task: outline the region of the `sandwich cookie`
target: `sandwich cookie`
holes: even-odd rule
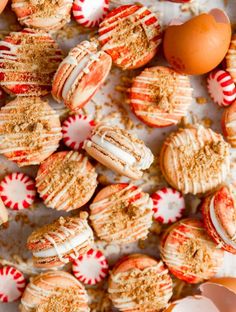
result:
[[[66,272],[62,271],[49,271],[32,278],[26,288],[22,297],[20,307],[19,306],[20,312],[33,312],[31,311],[40,312],[57,312],[61,311],[72,312],[89,312],[88,303],[88,297],[85,289],[83,285],[75,278],[70,274]]]
[[[154,216],[155,220],[163,224],[170,224],[175,222],[181,218],[182,217],[185,210],[185,201],[183,196],[181,193],[174,189],[165,187],[157,191],[151,195],[151,197],[153,201],[153,206]]]
[[[112,271],[109,279],[108,290],[110,297],[115,308],[119,309],[119,311],[141,311],[150,312],[159,311],[166,307],[172,295],[172,281],[167,269],[163,265],[162,261],[158,261],[146,255],[136,254],[132,254],[120,260],[115,266]]]
[[[160,247],[162,259],[169,269],[171,273],[180,279],[193,284],[202,282],[214,276],[218,271],[223,262],[224,252],[220,249],[216,248],[216,244],[210,238],[204,228],[202,222],[197,219],[189,218],[177,222],[167,229],[162,238]]]
[[[99,124],[93,130],[91,138],[84,143],[84,148],[89,155],[105,166],[119,174],[130,178],[131,179],[139,179],[143,176],[143,171],[149,168],[154,160],[151,150],[145,146],[144,142],[132,135],[126,130],[104,124]]]
[[[236,100],[230,107],[224,110],[222,117],[222,127],[223,133],[226,139],[230,144],[231,146],[235,148],[236,146]]]
[[[109,243],[114,243],[121,244],[134,242],[140,239],[146,239],[152,224],[153,210],[152,212],[153,205],[152,201],[147,193],[145,193],[139,188],[131,184],[115,184],[103,188],[97,195],[90,206],[91,213],[90,218],[93,228],[100,239]]]
[[[209,74],[207,81],[207,86],[209,94],[214,102],[220,106],[228,106],[232,104],[236,98],[236,89],[235,84],[230,74],[225,71],[221,70],[215,70]]]
[[[0,184],[0,196],[5,206],[13,210],[20,210],[28,208],[34,203],[36,197],[36,193],[35,182],[31,178],[24,174],[16,172],[17,173],[11,173],[4,177]]]
[[[89,285],[94,285],[100,282],[107,276],[109,267],[106,259],[102,252],[98,250],[91,249],[84,255],[82,255],[77,259],[73,262],[72,269],[73,273],[78,280],[83,283]]]
[[[0,153],[5,155],[8,159],[17,163],[20,167],[39,164],[57,150],[60,141],[62,137],[60,120],[58,114],[49,106],[48,102],[39,98],[29,97],[19,97],[1,108],[0,113]]]
[[[196,125],[185,129],[180,129],[176,132],[173,132],[165,141],[162,147],[160,157],[160,166],[163,174],[168,183],[174,188],[180,191],[184,194],[191,193],[193,194],[204,193],[215,188],[226,180],[230,167],[229,144],[225,142],[221,135],[211,130],[200,125]]]
[[[70,148],[74,150],[78,150],[81,149],[85,140],[90,138],[93,129],[95,125],[95,121],[93,120],[89,117],[84,115],[79,114],[77,115],[69,116],[64,122],[62,126],[62,131],[64,144]]]
[[[47,207],[53,208],[59,210],[69,211],[80,208],[90,200],[97,186],[97,175],[94,168],[88,160],[88,158],[77,152],[71,151],[65,151],[61,152],[58,152],[52,155],[42,163],[37,173],[36,182],[37,191]]]
[[[85,27],[89,27],[89,28],[98,26],[102,21],[105,17],[109,11],[109,0],[74,0],[72,11],[75,19],[78,23]]]
[[[83,107],[92,97],[102,85],[110,71],[112,63],[111,57],[106,53],[102,51],[98,51],[98,46],[95,42],[83,41],[70,51],[68,56],[63,61],[60,65],[53,79],[52,94],[56,101],[60,102],[64,101],[65,104],[70,110],[75,111]]]
[[[141,67],[148,63],[155,55],[161,42],[161,31],[158,19],[151,11],[144,6],[133,4],[135,5],[124,5],[114,9],[109,13],[99,26],[99,40],[103,50],[111,55],[114,64],[125,70],[128,69],[133,69]]]
[[[233,35],[232,38],[230,46],[225,58],[226,62],[226,69],[229,74],[230,72],[230,74],[233,79],[234,83],[236,83],[236,35]]]
[[[50,224],[44,226],[33,232],[29,237],[27,241],[27,247],[32,253],[35,267],[48,269],[49,268],[54,268],[67,263],[76,259],[81,255],[83,255],[92,248],[93,242],[93,233],[86,220],[82,217],[68,217],[64,218],[62,217]]]
[[[0,42],[0,85],[4,90],[4,91],[13,96],[19,95],[20,96],[43,96],[49,93],[51,89],[52,79],[62,59],[62,53],[57,44],[48,33],[29,29],[25,29],[18,32],[11,32],[4,40]]]
[[[218,190],[204,199],[201,207],[205,226],[208,233],[216,243],[221,248],[231,253],[236,254],[236,191],[233,187],[227,186],[223,186]]]
[[[193,98],[192,95],[192,90],[189,77],[178,73],[168,67],[157,66],[155,67],[147,68],[138,76],[134,78],[132,86],[130,90],[130,102],[131,108],[137,117],[143,122],[149,126],[156,127],[164,127],[176,124],[186,115]]]
[[[18,300],[22,295],[24,291],[26,285],[26,281],[22,273],[13,267],[9,266],[4,266],[0,268],[0,302],[5,303],[13,302]]]
[[[8,221],[8,212],[1,198],[0,199],[0,226]]]
[[[12,9],[17,16],[18,20],[21,24],[30,28],[34,28],[41,29],[45,31],[55,30],[63,27],[66,23],[70,22],[70,14],[72,6],[73,0],[25,0],[12,0]]]

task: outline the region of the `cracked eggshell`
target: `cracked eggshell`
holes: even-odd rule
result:
[[[229,19],[225,12],[219,9],[213,9],[208,13],[204,13],[191,19],[184,23],[180,24],[180,22],[172,22],[166,29],[164,37],[164,53],[167,60],[172,67],[176,70],[183,73],[193,75],[199,75],[210,71],[220,64],[227,52],[230,44],[231,36],[231,27]]]
[[[200,290],[201,290],[203,296],[209,298],[215,305],[219,310],[221,312],[235,312],[236,310],[236,278],[230,277],[225,277],[223,278],[216,278],[212,279],[208,282],[204,283],[200,286]]]
[[[195,312],[220,312],[211,300],[205,297],[201,296],[190,296],[185,298],[184,298],[177,301],[171,304],[170,305],[164,312],[190,312],[188,311]]]
[[[0,3],[0,15],[2,13],[6,6],[8,2],[8,0],[1,0]]]

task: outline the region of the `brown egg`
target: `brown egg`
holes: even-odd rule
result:
[[[224,277],[222,278],[215,278],[205,283],[200,286],[201,296],[190,296],[171,303],[168,307],[164,312],[218,312],[236,312],[236,278],[230,277]]]
[[[0,0],[0,15],[2,13],[6,6],[8,2],[8,0]]]
[[[203,74],[210,71],[218,65],[224,58],[229,48],[231,37],[231,26],[228,18],[224,11],[217,9],[213,9],[207,14],[205,13],[195,17],[183,24],[178,21],[175,21],[167,27],[164,37],[164,53],[167,60],[173,68],[185,74],[196,75]]]

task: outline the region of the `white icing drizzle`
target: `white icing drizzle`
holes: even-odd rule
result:
[[[18,19],[20,23],[25,25],[28,27],[35,27],[47,30],[56,29],[63,26],[67,22],[70,20],[70,11],[72,6],[73,0],[65,0],[59,4],[55,2],[54,8],[53,15],[51,15],[45,2],[45,7],[42,15],[42,6],[38,7],[36,1],[31,1],[13,0],[12,4],[12,8],[16,13],[18,15]],[[21,17],[19,13],[19,9],[25,12],[30,12]]]
[[[226,180],[230,167],[230,159],[229,155],[226,156],[224,161],[219,168],[215,175],[210,178],[206,178],[207,173],[205,168],[200,172],[197,179],[193,179],[189,178],[187,172],[183,172],[179,169],[179,165],[181,168],[181,164],[180,153],[176,152],[176,147],[192,146],[193,150],[197,152],[200,148],[204,147],[206,141],[218,142],[220,141],[226,144],[223,139],[223,137],[209,129],[207,129],[200,125],[198,125],[197,132],[196,136],[195,136],[192,128],[183,130],[178,132],[172,137],[171,141],[165,142],[164,145],[168,145],[168,147],[171,151],[173,164],[173,173],[176,177],[177,188],[186,194],[189,193],[195,194],[199,193],[203,193],[210,189],[214,188],[222,182]],[[205,140],[202,139],[205,138]]]
[[[47,103],[42,101],[38,98],[34,99],[30,99],[21,101],[16,99],[0,109],[0,153],[4,154],[11,153],[13,154],[7,156],[13,161],[19,162],[21,166],[23,165],[38,164],[39,162],[47,157],[58,148],[59,142],[62,136],[59,118],[57,114]],[[25,116],[28,112],[28,108],[30,108],[30,118],[28,126],[30,126],[32,122],[37,125],[42,125],[45,120],[49,128],[45,129],[35,130],[32,138],[33,142],[29,144],[30,137],[33,133],[26,130],[21,130],[20,126],[25,122]],[[6,127],[11,128],[19,128],[19,130],[12,130],[12,132],[6,131]],[[16,152],[22,152],[22,154],[17,155]],[[34,135],[37,131],[37,137]],[[20,118],[22,115],[22,121]]]
[[[80,250],[92,243],[93,239],[93,233],[86,220],[80,219],[73,219],[72,225],[70,225],[71,228],[62,225],[57,229],[53,231],[49,231],[43,235],[42,239],[48,241],[53,245],[50,248],[37,251],[33,251],[33,256],[39,261],[44,258],[48,258],[58,256],[59,260],[63,263],[68,263],[69,259],[64,256],[70,255],[70,257],[75,259],[78,258]],[[57,242],[56,237],[63,241],[61,244]]]
[[[142,60],[153,50],[157,48],[161,41],[160,36],[160,31],[158,21],[155,15],[149,11],[146,7],[142,6],[133,13],[126,16],[125,15],[130,11],[130,7],[116,15],[106,19],[100,24],[99,33],[100,34],[99,39],[100,43],[105,40],[108,41],[103,45],[102,49],[106,51],[117,49],[118,50],[124,46],[125,42],[117,44],[115,39],[116,37],[117,28],[121,22],[125,19],[131,20],[134,27],[140,25],[141,25],[149,43],[149,48],[141,53],[143,55],[133,55],[132,51],[125,53],[120,53],[120,56],[114,61],[119,65],[125,63],[122,67],[127,68],[138,63],[138,62]],[[119,36],[124,36],[125,38],[126,29],[119,31]],[[133,37],[133,41],[136,45],[136,35],[134,32]],[[154,22],[150,23],[146,23],[151,20],[152,18]],[[124,14],[125,18],[120,16]],[[135,22],[135,17],[137,19]],[[112,39],[114,35],[114,40]]]
[[[192,101],[192,89],[190,85],[189,77],[175,73],[176,80],[171,79],[173,74],[170,69],[169,73],[168,69],[160,67],[159,69],[154,67],[144,71],[143,73],[135,78],[130,92],[136,96],[131,98],[131,104],[133,105],[136,115],[141,117],[144,116],[155,119],[154,122],[160,123],[164,122],[164,123],[168,122],[176,124],[182,117],[186,116],[188,107],[189,107]],[[154,85],[156,86],[160,85],[161,87],[163,78],[159,75],[158,70],[162,73],[163,69],[165,75],[164,79],[168,79],[168,86],[164,86],[161,88],[173,88],[173,96],[169,103],[173,106],[172,110],[169,112],[163,108],[158,108],[158,103],[155,99],[153,93],[149,88]],[[147,110],[153,105],[153,110],[151,111]],[[143,96],[146,95],[146,99],[144,101]],[[164,91],[160,89],[160,97],[162,91]]]
[[[69,151],[61,162],[61,166],[65,166],[72,162],[76,162],[73,174],[73,178],[68,180],[69,177],[65,174],[58,173],[60,176],[60,180],[58,180],[58,175],[54,173],[57,172],[57,168],[51,168],[51,172],[43,172],[37,176],[36,181],[36,185],[38,189],[39,195],[43,198],[46,205],[52,208],[56,208],[58,210],[66,210],[68,211],[73,209],[78,208],[83,200],[78,189],[78,193],[73,200],[73,204],[71,203],[72,199],[69,193],[70,189],[75,187],[79,178],[87,176],[87,179],[84,179],[81,186],[87,185],[89,182],[90,190],[94,190],[97,184],[96,180],[97,176],[94,168],[87,170],[88,158],[76,152],[71,151],[70,153]]]
[[[59,288],[63,291],[68,288],[75,287],[78,292],[77,296],[78,300],[81,304],[81,309],[79,306],[77,312],[86,312],[90,310],[86,309],[85,311],[85,306],[88,301],[88,297],[84,288],[73,276],[65,272],[59,271],[51,271],[39,275],[35,278],[31,279],[30,283],[29,283],[21,300],[21,303],[25,310],[30,312],[32,309],[36,309],[39,305],[47,301],[50,297],[55,296],[59,296],[63,294],[59,291],[61,290],[55,290]],[[53,280],[54,277],[55,283]]]
[[[154,311],[150,308],[151,304],[157,308],[164,308],[172,295],[172,285],[170,279],[163,278],[168,274],[168,270],[162,269],[163,265],[161,261],[155,265],[146,268],[141,270],[135,268],[131,270],[114,274],[112,272],[110,276],[111,280],[114,284],[113,288],[109,287],[108,291],[112,300],[114,306],[121,311],[133,310],[148,311]],[[157,281],[158,293],[155,298],[152,298],[152,303],[148,301],[148,298],[142,302],[137,302],[138,297],[137,299],[134,292],[127,293],[126,288],[128,284],[134,285],[133,287],[135,290],[135,284],[142,282],[145,284],[147,284],[155,278],[161,278]],[[122,295],[126,291],[126,296]],[[148,304],[149,308],[146,308]],[[129,275],[132,274],[132,276]]]
[[[187,230],[181,231],[175,228],[171,231],[171,235],[176,242],[176,243],[165,242],[161,247],[160,252],[161,250],[162,259],[167,266],[178,271],[182,271],[185,276],[191,275],[190,276],[194,275],[199,278],[204,280],[208,277],[212,276],[216,273],[219,268],[219,263],[220,265],[221,258],[217,255],[218,251],[215,247],[215,245],[210,239],[206,239],[204,236],[205,229],[201,227],[194,226],[186,223],[187,222],[180,222],[178,226],[182,226]],[[205,245],[211,247],[212,255],[211,259],[212,261],[212,267],[207,267],[207,271],[201,272],[200,270],[196,273],[191,272],[191,265],[186,263],[185,259],[184,254],[180,254],[178,250],[178,245],[183,243],[185,241],[192,240],[196,240],[201,241]],[[189,269],[189,272],[186,270]]]
[[[99,125],[94,131],[92,136],[90,140],[86,140],[84,144],[84,148],[93,146],[91,145],[96,145],[103,149],[107,151],[115,157],[117,158],[123,163],[124,169],[129,168],[136,168],[139,170],[144,170],[149,168],[152,163],[154,159],[153,155],[150,149],[143,144],[132,141],[129,137],[117,132],[115,128],[109,127],[106,125]],[[116,145],[110,142],[107,137],[115,138],[115,142],[125,141],[127,146],[131,146],[129,147],[132,148],[132,153],[123,147],[123,149],[118,146],[118,142]],[[104,129],[107,129],[102,133],[100,132]],[[120,142],[120,146],[122,145]]]
[[[51,82],[53,75],[62,59],[61,51],[55,42],[47,33],[39,32],[32,32],[32,30],[25,29],[24,31],[18,32],[11,32],[9,36],[5,38],[8,40],[17,40],[17,44],[12,43],[5,40],[0,42],[0,45],[8,49],[5,50],[0,50],[0,65],[1,63],[0,73],[4,74],[4,77],[0,83],[3,86],[7,88],[16,85],[23,85],[32,86],[32,93],[28,91],[27,96],[46,94],[51,85]],[[42,57],[42,60],[33,62],[32,58],[27,58],[26,50],[28,46],[30,52],[36,48],[37,51],[40,46],[45,53]],[[49,66],[44,66],[39,64],[43,59],[51,65]],[[20,92],[19,95],[23,95]],[[39,66],[41,67],[39,71]]]
[[[115,193],[116,199],[112,198],[112,194],[104,199],[93,203],[90,206],[91,214],[90,219],[96,232],[100,239],[110,242],[115,242],[120,244],[138,240],[146,238],[150,228],[152,224],[153,209],[153,203],[148,194],[141,192],[143,191],[139,188],[132,190],[134,186],[130,184]],[[120,209],[119,206],[122,202],[127,202],[127,207],[129,206],[128,201],[132,199],[132,203],[142,214],[145,210],[146,212],[143,216],[139,216],[134,218],[128,223],[126,227],[123,226],[112,233],[108,229],[105,225],[114,222],[113,212],[117,211],[117,209]],[[137,195],[141,195],[141,197],[133,200]]]
[[[218,220],[218,219],[215,212],[215,208],[214,204],[215,196],[214,196],[211,198],[209,210],[210,214],[210,217],[213,225],[216,231],[223,241],[228,245],[235,249],[236,249],[236,242],[235,242],[231,239],[230,238],[227,234]]]

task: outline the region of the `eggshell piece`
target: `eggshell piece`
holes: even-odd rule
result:
[[[219,310],[219,311],[226,312],[235,312],[236,308],[236,278],[232,278],[228,277],[230,278],[221,278],[213,279],[210,281],[201,285],[200,288],[202,292],[202,295],[208,298],[216,305]]]
[[[199,75],[210,71],[218,65],[224,58],[229,48],[231,37],[231,26],[227,16],[222,10],[214,9],[207,14],[205,13],[195,17],[185,23],[177,25],[169,25],[166,30],[164,37],[164,53],[167,60],[174,69],[183,73],[193,75]]]
[[[205,297],[199,296],[190,296],[183,299],[177,301],[171,304],[164,312],[190,312],[188,311],[195,312],[220,312],[211,300]]]
[[[1,0],[0,3],[0,15],[2,13],[6,6],[8,2],[8,0]]]

